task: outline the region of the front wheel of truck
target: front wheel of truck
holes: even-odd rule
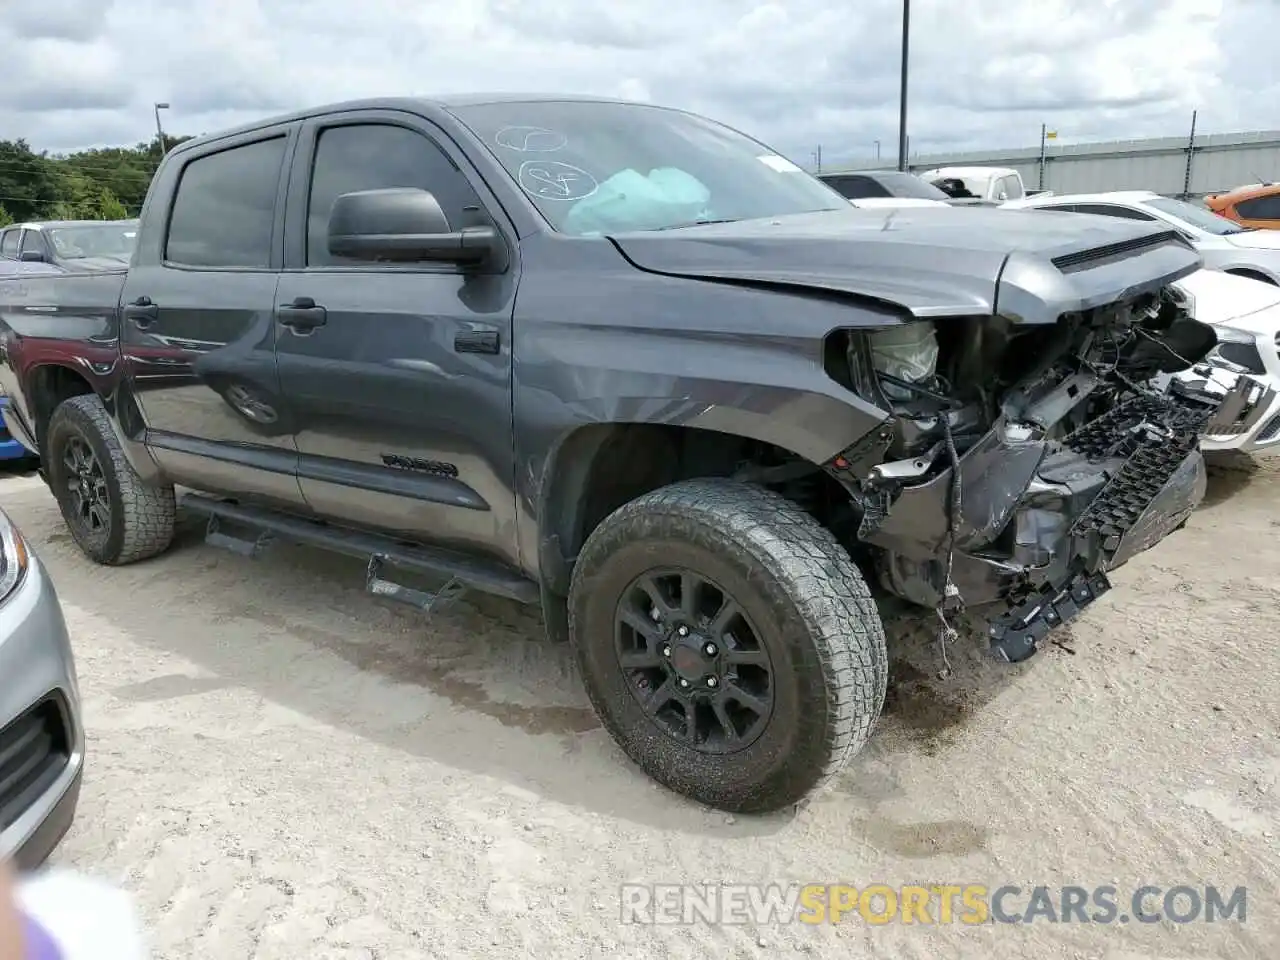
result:
[[[173,486],[148,487],[132,468],[120,446],[101,400],[94,394],[69,397],[56,408],[49,422],[44,448],[47,477],[67,526],[81,550],[91,559],[103,565],[124,565],[161,553],[169,546],[174,532],[176,508]]]
[[[618,508],[589,535],[575,566],[569,602],[571,640],[586,689],[600,719],[627,755],[655,780],[692,799],[724,810],[764,813],[796,804],[833,777],[865,743],[885,701],[887,658],[883,625],[860,571],[832,535],[798,505],[764,488],[723,479],[683,481],[651,492]]]

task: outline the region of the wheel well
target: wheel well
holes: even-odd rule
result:
[[[753,439],[699,428],[644,424],[599,424],[579,428],[557,448],[547,475],[547,486],[540,501],[540,566],[543,580],[554,594],[567,595],[573,564],[584,542],[597,525],[618,507],[648,492],[677,481],[699,477],[737,477],[762,483],[793,499],[830,528],[838,527],[850,510],[848,496],[835,479],[791,451]],[[785,467],[786,477],[777,475]]]
[[[31,399],[33,417],[37,443],[42,447],[50,418],[57,407],[68,398],[93,392],[93,388],[81,374],[67,367],[55,365],[40,366],[31,374],[28,394]]]
[[[1224,271],[1231,274],[1261,281],[1273,285],[1277,285],[1276,281],[1267,275],[1257,271],[1245,268],[1234,268]]]

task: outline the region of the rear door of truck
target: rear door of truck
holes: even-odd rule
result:
[[[148,448],[172,481],[201,489],[253,495],[286,507],[305,505],[296,477],[297,457],[292,427],[281,420],[280,385],[275,359],[273,306],[283,255],[284,187],[299,124],[290,123],[234,135],[171,154],[159,173],[145,209],[137,249],[122,295],[122,341],[128,381],[146,425]]]

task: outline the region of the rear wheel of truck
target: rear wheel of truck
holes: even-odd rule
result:
[[[571,641],[590,698],[604,725],[629,757],[658,782],[701,803],[732,811],[768,812],[799,802],[835,775],[866,741],[885,701],[887,660],[883,625],[861,573],[832,535],[799,506],[764,488],[724,479],[682,481],[637,498],[616,510],[591,533],[576,563],[569,601]]]
[[[70,532],[82,551],[95,562],[107,565],[123,565],[161,553],[171,544],[177,510],[172,486],[146,486],[125,457],[100,398],[89,393],[67,399],[56,408],[50,420],[45,443],[45,461],[48,480]]]

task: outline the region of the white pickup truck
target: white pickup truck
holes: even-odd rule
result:
[[[918,176],[940,188],[954,199],[973,200],[990,203],[999,203],[1037,194],[1051,194],[1051,191],[1041,191],[1027,190],[1020,174],[1016,169],[997,167],[973,167],[955,166],[937,168],[919,172]]]

